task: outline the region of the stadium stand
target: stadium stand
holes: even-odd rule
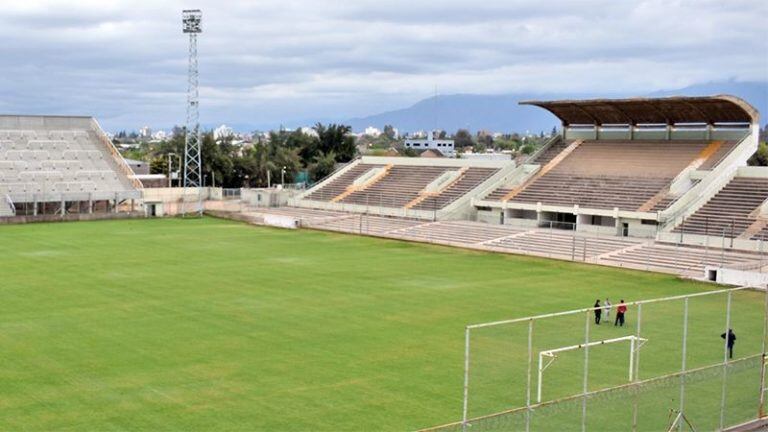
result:
[[[340,202],[365,205],[376,205],[388,207],[402,207],[418,197],[422,190],[439,176],[449,170],[445,167],[433,166],[398,166],[393,167],[388,174],[370,187],[354,192],[341,200]]]
[[[114,206],[124,200],[140,198],[141,183],[132,178],[132,172],[95,121],[87,117],[17,116],[0,116],[0,194],[9,205],[0,206],[6,209],[10,207],[36,214],[47,207],[34,205],[29,210],[29,203],[57,202],[80,208],[82,203],[89,203],[89,212],[93,207],[94,202],[112,202]],[[56,211],[67,211],[61,207]],[[4,216],[10,216],[6,210]]]
[[[630,146],[623,142],[607,141],[589,141],[583,143],[548,172],[520,188],[517,193],[509,188],[502,188],[491,193],[486,199],[530,203],[542,203],[572,206],[577,204],[584,207],[602,209],[611,209],[617,207],[623,210],[635,211],[670,184],[677,174],[693,162],[709,144],[704,142],[664,141],[646,141],[634,143]]]
[[[768,197],[768,178],[736,177],[692,215],[685,219],[673,231],[694,234],[722,236],[729,238],[738,237],[759,220],[755,214]]]
[[[478,188],[485,185],[500,173],[510,171],[515,168],[515,163],[509,160],[501,161],[446,159],[417,159],[390,157],[371,157],[365,156],[343,167],[292,202],[294,206],[381,214],[426,219],[431,219],[444,210],[454,212],[458,209],[468,212],[472,211],[471,200]]]
[[[621,266],[649,270],[649,269],[682,273],[701,274],[706,266],[728,266],[752,263],[760,259],[757,255],[730,250],[716,249],[707,249],[691,246],[679,246],[672,244],[656,243],[658,244],[643,244],[636,248],[628,248],[601,256],[601,262]]]
[[[372,169],[381,167],[383,165],[363,164],[362,163],[357,165],[339,177],[333,179],[319,188],[318,188],[305,198],[309,200],[330,201],[345,192],[353,183],[356,179]]]

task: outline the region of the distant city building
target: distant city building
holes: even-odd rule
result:
[[[168,138],[168,134],[164,131],[160,130],[151,135],[153,140],[162,141],[167,139]]]
[[[225,138],[230,137],[235,135],[235,131],[231,128],[223,124],[222,125],[215,129],[213,133],[214,137],[215,140],[218,141]]]
[[[143,139],[150,139],[152,136],[152,130],[149,126],[145,126],[139,129],[139,137]]]
[[[373,137],[377,137],[381,135],[382,131],[375,127],[369,126],[364,131],[364,135],[370,136]]]
[[[436,139],[437,131],[433,131],[426,134],[426,139],[413,139],[413,138],[405,140],[404,145],[406,149],[411,149],[419,151],[431,149],[432,150],[436,150],[446,157],[455,157],[454,141],[446,139]]]

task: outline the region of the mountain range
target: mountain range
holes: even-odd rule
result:
[[[637,96],[652,97],[677,96],[697,96],[723,94],[735,95],[744,99],[758,109],[762,113],[761,124],[765,125],[768,118],[768,82],[746,82],[726,81],[694,85],[680,89],[659,91],[642,95],[620,94],[587,94],[523,93],[495,95],[462,94],[440,95],[422,100],[409,107],[345,121],[356,131],[361,131],[370,126],[381,129],[386,125],[392,125],[402,132],[435,129],[441,129],[452,132],[462,128],[472,131],[480,130],[509,132],[514,131],[518,133],[548,131],[559,124],[558,119],[547,111],[533,106],[519,105],[519,101],[528,100],[584,99],[609,97],[616,98]]]

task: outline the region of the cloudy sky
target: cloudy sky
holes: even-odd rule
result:
[[[0,113],[81,114],[96,116],[107,129],[170,126],[184,121],[187,40],[180,30],[180,11],[185,8],[202,8],[204,32],[200,40],[201,122],[263,125],[355,117],[406,106],[438,93],[589,92],[598,96],[612,91],[639,94],[717,80],[768,81],[768,39],[765,35],[766,0],[647,0],[522,1],[502,0],[269,0],[247,1],[216,0],[176,1],[142,0],[0,0]]]

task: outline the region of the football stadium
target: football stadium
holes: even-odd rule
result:
[[[85,116],[0,114],[0,430],[189,431],[223,430],[484,432],[489,431],[759,431],[768,429],[768,167],[749,162],[766,151],[758,108],[733,92],[644,97],[557,97],[515,101],[514,108],[547,115],[557,127],[506,155],[459,147],[440,129],[389,140],[399,144],[376,153],[352,137],[352,126],[317,123],[307,148],[272,142],[288,135],[273,130],[239,148],[208,133],[210,148],[225,145],[235,154],[248,151],[267,175],[257,181],[232,160],[223,174],[230,186],[218,188],[206,154],[199,112],[200,94],[216,99],[216,108],[266,92],[300,106],[296,95],[314,92],[333,99],[343,93],[331,85],[287,91],[269,80],[247,88],[220,82],[199,89],[197,39],[202,30],[200,9],[185,9],[181,27],[188,40],[186,121],[151,159],[131,160],[127,156],[150,140],[128,148],[98,122],[120,119],[118,104],[150,99],[159,106],[132,107],[158,116],[175,89],[151,86],[135,97],[94,73],[77,72],[112,97],[106,110],[82,104]],[[148,24],[158,10],[137,8],[131,25],[87,13],[78,19],[101,36],[75,55],[73,10],[57,16],[56,31],[73,63],[88,63],[107,39],[126,44],[139,28],[156,37]],[[315,61],[297,50],[307,42],[291,32],[289,44],[263,44],[293,56],[274,69],[264,53],[240,56],[234,65],[220,33],[215,57],[219,76],[253,65],[288,76],[299,75],[289,67]],[[59,94],[36,90],[30,77],[28,95],[10,94],[2,109],[28,99],[53,113],[69,113]],[[164,66],[181,64],[163,51],[167,43],[151,40],[159,63],[146,62],[146,77],[165,85]],[[650,37],[647,43],[605,47],[609,51],[642,52],[648,47],[670,59],[677,55]],[[536,38],[560,37],[556,27],[592,34],[576,21],[551,20]],[[355,37],[388,32],[373,8]],[[301,182],[277,159],[282,144],[305,172]],[[361,92],[368,84],[316,73],[325,59],[310,72],[313,81],[335,80]],[[248,24],[220,10],[214,15],[242,38]],[[565,57],[587,57],[590,80],[605,64],[564,44]],[[728,56],[707,52],[696,66],[739,65]],[[341,15],[360,13],[344,9],[330,19],[333,43],[343,45]],[[43,28],[42,20],[20,6],[11,20]],[[327,53],[317,45],[309,48],[344,58],[345,69],[365,54],[344,45],[344,55]],[[300,155],[326,134],[342,144]],[[120,62],[111,79],[124,79],[137,66]],[[376,53],[406,65],[397,48]],[[431,61],[445,61],[457,53],[428,52]],[[392,74],[364,71],[386,86]],[[640,76],[643,61],[619,66]],[[259,31],[270,22],[267,6],[259,14]],[[398,37],[433,39],[410,28]],[[563,62],[569,80],[578,81],[578,70]],[[494,53],[485,49],[461,54],[486,58]],[[318,33],[322,20],[312,16],[309,31]],[[451,29],[471,43],[476,33]],[[479,87],[484,76],[463,70]],[[521,21],[521,41],[534,28]],[[642,27],[656,20],[641,10]],[[30,76],[50,66],[22,68]],[[695,46],[684,37],[676,49]]]
[[[524,104],[551,112],[562,123],[561,131],[523,162],[362,156],[338,168],[329,176],[304,191],[277,188],[228,191],[213,187],[145,188],[93,117],[0,116],[0,278],[2,282],[0,424],[7,430],[235,430],[629,430],[757,430],[765,423],[767,310],[764,242],[768,233],[768,168],[746,166],[758,147],[759,113],[744,100],[726,94],[703,97],[529,101]]]

